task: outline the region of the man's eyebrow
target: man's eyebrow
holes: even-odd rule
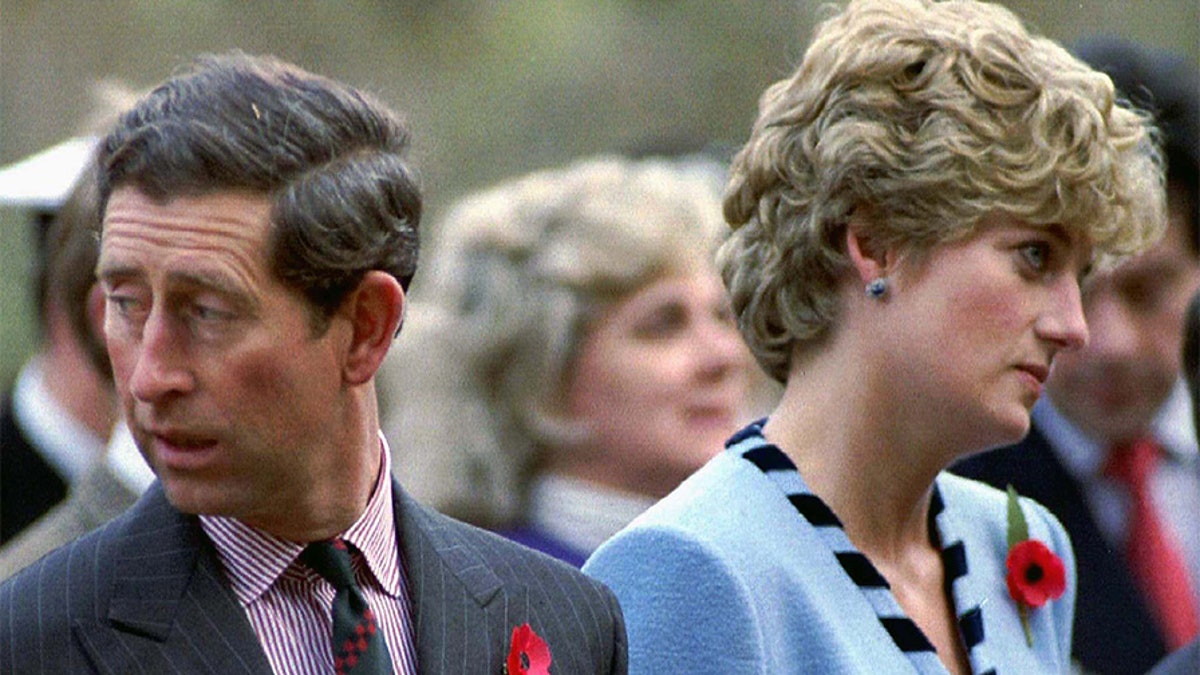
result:
[[[97,265],[95,271],[95,275],[98,280],[102,282],[110,282],[119,279],[125,279],[140,277],[143,273],[135,267],[121,264],[107,264],[102,259]]]
[[[224,274],[212,273],[203,271],[177,270],[168,273],[167,280],[174,284],[212,290],[222,294],[234,296],[244,294],[242,287]]]
[[[172,284],[212,290],[225,295],[234,296],[244,295],[244,291],[241,286],[223,274],[189,270],[177,270],[168,273],[167,278]],[[96,275],[101,282],[111,282],[124,279],[136,279],[144,277],[144,272],[135,266],[119,264],[106,265],[102,263],[97,266]]]

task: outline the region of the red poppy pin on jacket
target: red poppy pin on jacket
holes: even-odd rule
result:
[[[531,627],[528,623],[513,628],[512,641],[503,671],[503,675],[549,675],[549,668],[551,664],[551,653],[548,645]]]
[[[1010,595],[1015,602],[1028,646],[1033,647],[1033,637],[1029,621],[1031,611],[1063,595],[1066,586],[1065,569],[1062,560],[1042,542],[1029,537],[1028,525],[1015,490],[1010,484],[1007,489],[1008,496],[1007,531],[1008,552],[1006,562],[1007,575],[1006,580]]]

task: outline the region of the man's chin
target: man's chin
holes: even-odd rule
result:
[[[1145,434],[1166,397],[1153,406],[1147,406],[1144,398],[1123,397],[1119,400],[1098,396],[1083,400],[1074,400],[1051,396],[1050,399],[1058,412],[1070,423],[1094,441],[1104,445],[1130,440]]]
[[[229,516],[235,511],[226,495],[218,493],[208,486],[196,485],[194,481],[181,480],[176,478],[159,476],[167,499],[176,509],[183,513],[194,515]]]
[[[1069,419],[1087,435],[1102,446],[1107,446],[1134,440],[1146,434],[1152,424],[1154,416],[1152,412],[1125,409],[1115,410],[1106,415],[1099,415],[1092,419],[1079,422]]]

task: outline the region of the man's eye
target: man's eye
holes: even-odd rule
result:
[[[1128,307],[1139,313],[1145,314],[1158,310],[1168,295],[1167,289],[1170,285],[1164,285],[1159,279],[1132,279],[1118,286],[1118,293]]]
[[[138,300],[130,296],[118,295],[111,294],[106,297],[108,302],[118,313],[125,314],[129,314],[136,310],[138,306]]]
[[[231,312],[204,305],[193,305],[191,312],[193,317],[202,321],[222,321],[231,319],[233,316]]]

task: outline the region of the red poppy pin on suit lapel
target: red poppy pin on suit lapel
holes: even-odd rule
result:
[[[1064,565],[1061,559],[1042,542],[1029,537],[1027,524],[1015,490],[1010,484],[1007,489],[1008,496],[1007,531],[1008,554],[1006,559],[1007,585],[1010,595],[1015,602],[1028,646],[1033,647],[1033,636],[1029,621],[1031,611],[1063,595],[1066,586]]]
[[[551,653],[548,645],[531,627],[527,622],[514,628],[509,652],[503,671],[503,675],[549,675],[549,668],[551,664]]]

